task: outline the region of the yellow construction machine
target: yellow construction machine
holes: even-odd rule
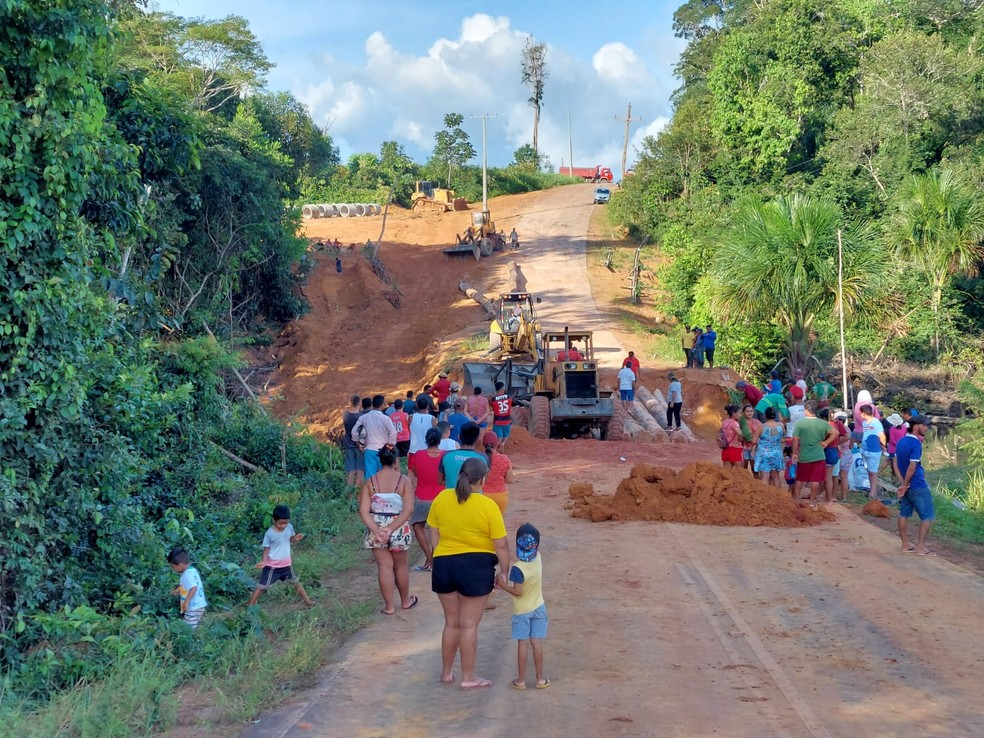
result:
[[[464,362],[466,382],[472,387],[481,386],[484,393],[493,394],[495,382],[502,382],[517,404],[526,408],[530,433],[537,438],[561,437],[566,438],[593,436],[603,440],[622,440],[624,415],[609,391],[601,391],[598,386],[598,365],[594,355],[593,334],[589,331],[572,331],[566,328],[561,332],[544,331],[531,340],[529,336],[530,324],[526,324],[526,338],[516,338],[516,347],[524,340],[524,348],[515,352],[526,356],[504,354],[507,358],[497,363]]]
[[[415,191],[411,197],[411,210],[418,212],[427,211],[436,212],[463,211],[468,209],[467,200],[456,196],[453,190],[438,187],[438,182],[430,181],[416,181],[415,186]]]
[[[500,293],[495,303],[496,315],[490,326],[490,352],[496,352],[501,356],[523,354],[528,354],[534,363],[538,360],[542,349],[539,322],[536,317],[534,300],[529,292]],[[539,296],[535,302],[540,303]]]

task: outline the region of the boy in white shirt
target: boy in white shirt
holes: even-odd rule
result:
[[[249,606],[255,605],[261,594],[279,581],[289,582],[309,607],[314,604],[293,572],[291,557],[291,543],[299,542],[304,538],[304,534],[296,533],[290,522],[290,509],[285,505],[277,505],[273,511],[273,524],[266,532],[263,539],[263,556],[261,561],[255,565],[261,572],[257,587],[252,594],[248,603]]]
[[[207,604],[202,581],[199,573],[196,568],[190,566],[190,557],[183,547],[174,547],[166,557],[173,571],[180,575],[179,585],[171,591],[172,595],[180,596],[180,612],[185,622],[192,628],[197,628],[204,614]]]
[[[460,450],[460,444],[452,439],[451,438],[452,425],[447,421],[439,421],[435,426],[442,434],[438,448],[443,451],[454,450]]]

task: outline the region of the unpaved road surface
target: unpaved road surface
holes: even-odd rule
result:
[[[498,591],[481,627],[478,674],[494,681],[492,688],[469,693],[439,682],[442,614],[426,573],[411,573],[412,590],[422,598],[418,608],[389,617],[382,615],[338,652],[314,689],[296,696],[241,734],[246,738],[479,736],[668,737],[984,736],[984,694],[980,688],[984,638],[978,619],[984,610],[984,584],[979,577],[945,560],[900,553],[898,540],[839,507],[836,522],[808,529],[725,528],[647,523],[592,523],[569,517],[567,489],[571,481],[585,481],[610,494],[637,461],[674,466],[717,455],[711,446],[549,441],[510,454],[518,471],[505,521],[510,532],[528,520],[540,527],[550,631],[545,648],[550,689],[517,691],[508,686],[515,673],[515,644],[509,639],[510,597]],[[545,297],[541,312],[547,324],[601,321],[585,281],[578,284],[585,229],[589,187],[545,193],[519,221],[528,288]],[[623,347],[602,332],[597,344],[616,362]]]

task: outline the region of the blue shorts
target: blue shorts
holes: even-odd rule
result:
[[[839,463],[840,455],[839,450],[835,447],[827,447],[824,449],[825,465],[833,467]]]
[[[879,471],[882,459],[882,451],[866,451],[862,450],[862,456],[865,462],[866,468],[869,473],[876,473]]]
[[[369,479],[380,471],[382,467],[379,458],[379,451],[366,449],[364,452],[364,460],[365,478]]]
[[[925,522],[935,520],[935,515],[932,494],[929,488],[923,488],[915,489],[909,488],[900,501],[899,517],[904,518],[908,518],[912,516],[913,510],[917,513],[921,521]]]
[[[519,640],[524,640],[532,638],[545,639],[547,635],[548,621],[545,605],[541,605],[532,612],[512,616],[512,639]]]
[[[634,390],[632,389],[626,390],[620,389],[620,399],[623,401],[634,401]]]
[[[511,429],[511,423],[503,425],[495,425],[493,426],[495,434],[500,440],[504,440],[510,437]]]

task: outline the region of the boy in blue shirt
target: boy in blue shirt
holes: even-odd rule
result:
[[[903,552],[913,552],[923,556],[936,555],[926,547],[926,540],[934,522],[935,514],[931,491],[926,480],[921,464],[922,442],[928,422],[924,416],[915,415],[910,418],[908,434],[897,443],[895,456],[896,473],[902,480],[897,492],[900,499],[898,526]],[[920,516],[920,523],[916,546],[911,546],[908,537],[908,520],[914,511]]]
[[[190,557],[183,547],[174,547],[166,557],[173,571],[180,575],[179,585],[171,591],[172,595],[180,596],[180,612],[185,622],[192,628],[197,628],[204,614],[207,603],[201,578],[196,568],[190,566]]]

